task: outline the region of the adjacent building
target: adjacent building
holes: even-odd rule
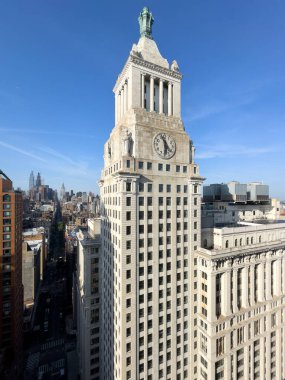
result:
[[[224,223],[216,223],[213,216],[214,226],[201,229],[203,248],[199,248],[195,255],[198,293],[197,326],[198,346],[199,352],[197,358],[199,379],[248,379],[277,380],[285,378],[285,220],[267,218],[259,219],[254,216],[262,214],[264,210],[262,204],[257,204],[251,208],[251,212],[244,213],[244,205],[235,205],[235,212],[240,216],[241,220],[231,222],[232,212],[229,203],[224,209],[224,214],[228,215],[228,221]]]
[[[74,303],[76,314],[75,318],[77,327],[77,349],[79,361],[79,373],[81,379],[99,379],[100,367],[100,316],[101,296],[100,292],[101,256],[101,219],[88,219],[88,229],[84,230],[80,230],[77,234],[77,269],[75,282]]]
[[[23,297],[22,274],[22,193],[13,190],[13,184],[6,174],[0,171],[0,270],[0,347],[1,360],[5,363],[6,368],[10,367],[11,373],[16,374],[20,370],[22,355],[22,336],[23,314]]]

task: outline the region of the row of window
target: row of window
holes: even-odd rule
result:
[[[138,169],[144,170],[142,169],[146,168],[148,170],[152,170],[153,166],[152,162],[147,162],[139,161],[138,164]],[[164,170],[168,172],[170,172],[171,168],[171,165],[169,164],[158,163],[157,166],[158,171],[162,171]],[[176,173],[181,173],[179,172],[187,173],[187,166],[176,165],[175,167]],[[127,161],[127,166],[129,169],[130,165],[130,161],[128,159]],[[128,165],[128,160],[129,162],[129,164]]]

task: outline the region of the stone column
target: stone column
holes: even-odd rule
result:
[[[121,118],[123,117],[124,113],[124,103],[125,99],[124,92],[124,87],[122,87],[121,92]]]
[[[282,368],[281,370],[282,361],[285,359],[283,358],[281,353],[282,345],[281,328],[279,327],[276,331],[276,379],[282,379]],[[280,310],[275,314],[277,314],[276,316],[277,320],[276,321],[277,326],[280,326],[281,324],[281,310]]]
[[[141,76],[141,106],[144,110],[145,106],[144,108],[145,92],[145,76],[143,73]]]
[[[281,294],[281,260],[276,260],[275,265],[275,276],[274,280],[275,288],[275,292],[276,296],[280,296]]]
[[[285,294],[285,259],[283,256],[282,263],[282,272],[283,286],[283,290],[282,292],[284,296]]]
[[[258,265],[258,300],[259,302],[263,302],[264,300],[264,264],[263,262],[259,264]]]
[[[117,92],[115,95],[115,125],[118,121],[118,96],[119,96]]]
[[[250,380],[249,373],[249,359],[250,361],[249,354],[249,345],[246,345],[244,348],[244,380]],[[248,342],[248,329],[246,325],[244,328],[244,342]]]
[[[168,116],[171,116],[172,114],[172,83],[169,82],[168,85]]]
[[[238,311],[237,294],[237,270],[235,267],[232,272],[232,280],[233,294],[232,305],[233,313],[236,313]]]
[[[248,308],[249,304],[248,295],[248,266],[245,266],[242,270],[242,294],[241,301],[242,307],[247,308]]]
[[[117,107],[117,112],[118,122],[121,118],[121,91],[118,92]]]
[[[210,322],[212,322],[216,321],[217,317],[216,316],[216,274],[212,274],[212,273],[208,275],[208,295],[209,293],[208,302],[208,318]]]
[[[254,275],[255,265],[252,265],[249,267],[250,271],[250,304],[252,307],[255,303],[255,277]]]
[[[154,78],[152,75],[150,78],[150,112],[153,112],[154,110]]]
[[[261,337],[260,340],[260,372],[260,380],[265,380],[265,360],[262,360],[262,356],[264,355],[265,349],[264,337]]]
[[[267,260],[265,265],[266,271],[266,300],[271,300],[272,298],[271,281],[272,276],[271,269],[271,261]]]
[[[221,298],[221,312],[223,316],[227,316],[231,314],[231,273],[230,271],[226,271],[222,276],[221,281],[221,293],[222,291]]]
[[[224,378],[227,379],[231,379],[231,355],[229,354],[231,350],[230,345],[230,333],[229,333],[225,336],[224,345],[224,351],[226,354],[226,355],[224,359]]]
[[[128,84],[127,79],[124,86],[124,112],[125,114],[128,108]]]
[[[161,78],[159,81],[159,113],[162,114],[163,114],[163,81]]]
[[[237,351],[234,351],[232,355],[233,357],[233,371],[232,378],[229,379],[233,380],[236,380],[237,378]],[[234,347],[236,347],[235,340],[236,342],[236,331],[234,331]]]

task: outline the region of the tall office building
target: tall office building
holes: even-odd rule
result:
[[[60,200],[62,201],[66,200],[66,192],[65,188],[64,183],[63,183],[60,190]]]
[[[32,190],[34,188],[35,184],[34,174],[33,171],[30,173],[29,182],[29,190]]]
[[[152,35],[153,18],[147,7],[139,14],[140,38],[138,44],[134,44],[123,69],[114,87],[115,101],[115,125],[105,146],[104,163],[101,180],[102,220],[102,275],[101,322],[102,334],[100,379],[109,380],[145,379],[152,380],[163,379],[192,380],[196,378],[193,361],[197,351],[197,338],[194,328],[197,321],[194,316],[197,306],[196,284],[193,280],[194,272],[194,254],[200,244],[200,190],[203,179],[199,175],[199,168],[194,161],[194,147],[185,130],[181,118],[180,106],[181,82],[182,77],[176,60],[171,64],[161,55]]]
[[[6,367],[10,366],[12,373],[16,374],[19,367],[22,355],[22,332],[23,310],[22,262],[22,193],[13,190],[12,181],[0,170],[0,248],[0,308],[1,312],[0,317],[0,352],[1,358]]]
[[[37,190],[42,184],[42,182],[40,173],[38,172],[36,180],[36,184]]]

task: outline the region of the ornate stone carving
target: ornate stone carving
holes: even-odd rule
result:
[[[172,64],[171,65],[171,70],[179,72],[179,67],[176,60],[173,60]]]
[[[123,139],[122,137],[123,147],[123,155],[126,156],[133,156],[133,147],[134,141],[133,143],[132,133],[128,131],[128,129],[127,128],[124,132]]]
[[[112,148],[110,140],[108,143],[107,150],[108,150],[108,154],[109,160],[111,158],[112,154]]]

